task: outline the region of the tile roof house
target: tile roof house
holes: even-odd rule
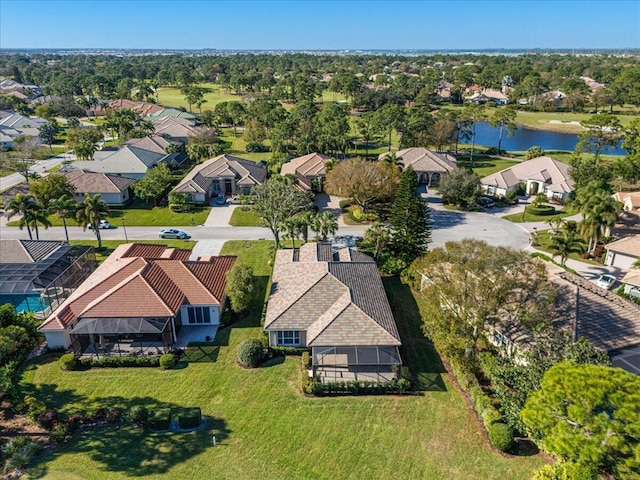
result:
[[[606,265],[624,269],[631,269],[633,265],[640,257],[640,235],[631,235],[609,243],[605,245],[606,254],[605,261]]]
[[[152,122],[154,126],[156,135],[160,135],[170,140],[180,142],[184,144],[188,142],[189,137],[197,135],[199,131],[192,120],[182,118],[170,117],[163,117],[159,118],[154,118]]]
[[[544,156],[519,163],[501,171],[485,177],[481,179],[481,184],[484,191],[489,195],[504,196],[508,190],[516,191],[520,184],[524,184],[527,195],[534,196],[543,192],[548,198],[562,203],[574,189],[574,182],[569,173],[570,166],[550,157]]]
[[[148,169],[168,160],[172,154],[158,153],[140,148],[131,145],[127,145],[117,150],[105,150],[97,152],[94,156],[95,160],[89,161],[77,161],[70,164],[72,168],[80,169],[91,172],[111,174],[136,179],[143,178]]]
[[[129,187],[133,184],[134,180],[130,178],[104,173],[91,172],[80,169],[74,169],[64,174],[69,183],[75,187],[74,199],[78,202],[83,202],[86,193],[93,195],[100,194],[100,198],[105,201],[108,205],[121,205],[125,204],[129,201],[130,197]]]
[[[326,177],[325,164],[331,161],[331,157],[317,153],[312,153],[307,155],[295,158],[282,165],[280,175],[294,175],[298,181],[298,185],[303,189],[309,191],[322,192],[323,188],[323,184]]]
[[[31,194],[30,185],[27,181],[23,181],[5,190],[0,193],[0,197],[5,205],[18,194],[22,194],[24,195]]]
[[[129,100],[130,99],[117,99],[109,102],[109,106],[112,110],[123,109],[128,109],[132,110],[140,117],[144,117],[153,113],[163,110],[163,107],[153,103]]]
[[[188,260],[190,251],[153,244],[134,244],[121,244],[64,303],[39,326],[38,330],[45,334],[49,347],[73,348],[75,354],[111,354],[134,353],[149,349],[153,352],[167,352],[175,345],[185,346],[188,341],[204,341],[215,336],[225,300],[226,273],[232,266],[236,257],[230,256],[209,257],[193,261]]]
[[[39,316],[47,315],[63,302],[80,283],[89,276],[96,266],[95,254],[92,247],[82,246],[72,246],[62,241],[19,240],[0,239],[0,304],[10,303],[20,312],[33,312]]]
[[[640,211],[640,192],[617,192],[612,195],[613,199],[622,203],[624,211],[629,211],[631,212],[636,211]]]
[[[457,168],[457,162],[455,158],[450,155],[444,153],[440,153],[420,147],[412,147],[407,149],[399,150],[396,154],[397,162],[404,168],[411,166],[416,173],[419,182],[430,186],[439,184],[442,174],[449,172]],[[379,160],[383,160],[388,153],[379,154]]]
[[[394,378],[393,367],[402,364],[398,348],[401,344],[399,333],[376,265],[371,257],[349,248],[334,253],[330,244],[307,243],[295,250],[279,250],[276,255],[264,327],[271,346],[295,346],[312,348],[312,368],[311,375],[324,381],[343,380],[363,380],[382,381]]]
[[[172,145],[182,145],[182,143],[180,142],[171,141],[164,137],[160,135],[154,135],[141,138],[133,138],[126,141],[125,144],[133,146],[154,152],[159,153],[166,153],[167,148]]]
[[[197,165],[176,185],[172,192],[187,194],[190,202],[205,202],[221,193],[228,195],[240,194],[249,195],[254,187],[265,182],[267,175],[267,169],[263,164],[225,154],[224,154]]]
[[[12,111],[3,111],[0,115],[0,148],[6,149],[13,148],[13,141],[16,137],[24,135],[36,138],[40,143],[39,130],[42,125],[47,123],[47,121],[38,117],[31,117],[19,114]]]

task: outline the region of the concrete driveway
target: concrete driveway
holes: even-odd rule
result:
[[[204,224],[205,227],[228,227],[233,212],[238,205],[224,204],[226,205],[218,205],[212,199],[211,205],[211,209],[209,214]]]

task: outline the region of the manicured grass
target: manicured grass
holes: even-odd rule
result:
[[[111,213],[107,220],[114,226],[121,227],[123,218],[127,226],[185,226],[202,225],[205,221],[210,211],[210,207],[200,207],[192,213],[178,213],[171,211],[169,207],[153,207],[144,203],[136,200],[131,207],[123,209],[110,208]],[[64,221],[57,215],[50,215],[49,218],[53,226],[62,226]],[[78,224],[74,219],[67,219],[67,226],[77,226]],[[20,221],[12,221],[7,223],[8,226],[17,226]]]
[[[553,215],[535,215],[528,212],[517,213],[504,216],[500,218],[510,221],[514,223],[535,222],[548,222],[548,221],[566,217],[572,214],[570,212],[558,211],[558,213]]]
[[[481,156],[474,156],[474,163],[472,169],[472,171],[482,178],[510,167],[520,162],[498,159]],[[459,167],[470,167],[470,161],[461,159],[457,162]]]
[[[271,157],[271,152],[246,152],[246,145],[247,143],[243,135],[243,129],[237,129],[237,136],[235,136],[233,128],[229,127],[222,129],[222,136],[221,138],[227,142],[231,142],[231,147],[225,153],[249,160],[258,161],[263,160],[268,161]],[[269,141],[265,139],[264,144],[269,146]]]
[[[542,230],[536,235],[533,247],[537,250],[543,251],[547,253],[556,261],[560,262],[560,256],[556,253],[552,252],[550,248],[552,234],[547,230]],[[586,259],[581,257],[579,253],[570,253],[567,258],[573,260],[589,264],[602,266],[603,262],[592,259]],[[585,240],[585,246],[589,242]]]
[[[243,207],[239,207],[234,209],[230,220],[228,225],[241,227],[250,226],[263,226],[262,221],[257,213],[251,208],[245,211],[244,212]]]
[[[200,87],[209,88],[211,91],[205,94],[204,99],[208,101],[202,105],[202,111],[211,110],[219,103],[227,101],[242,101],[242,96],[229,94],[225,91],[221,89],[218,85],[210,83],[204,83],[199,85]],[[183,107],[188,110],[189,107],[180,88],[164,87],[158,88],[158,99],[160,104],[166,106],[179,107]],[[200,113],[194,104],[192,107],[194,113]]]
[[[279,479],[283,478],[346,479],[431,478],[464,479],[506,478],[528,480],[534,468],[543,464],[541,457],[504,457],[489,449],[482,436],[479,423],[458,391],[451,385],[433,348],[421,333],[422,321],[418,310],[421,300],[395,278],[384,279],[404,344],[402,357],[409,361],[423,391],[416,395],[330,398],[306,398],[299,393],[300,365],[299,357],[276,358],[257,370],[243,370],[235,364],[235,350],[240,340],[262,336],[259,307],[248,319],[218,332],[214,345],[203,352],[190,350],[191,361],[182,361],[177,370],[163,371],[148,368],[96,369],[80,372],[62,372],[53,356],[45,356],[29,365],[23,376],[23,389],[65,414],[113,404],[174,408],[200,406],[208,421],[204,431],[186,434],[151,434],[128,427],[112,430],[99,429],[75,435],[66,446],[44,453],[43,461],[32,470],[30,478],[82,478],[87,479],[164,478]],[[268,279],[270,268],[267,261],[273,241],[239,241],[226,243],[221,253],[238,255],[238,260],[252,266],[257,277]],[[219,446],[212,447],[211,435],[215,435]]]
[[[196,242],[189,240],[177,240],[161,239],[159,240],[148,240],[138,241],[138,243],[146,243],[167,245],[168,247],[192,250]],[[98,262],[102,262],[120,245],[126,243],[131,243],[134,241],[128,242],[121,240],[102,240],[103,249],[99,251],[96,250],[96,258]],[[83,245],[92,246],[97,250],[98,244],[97,240],[70,240],[70,245]]]

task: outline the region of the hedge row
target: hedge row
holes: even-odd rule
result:
[[[78,367],[88,368],[97,367],[111,368],[126,367],[159,367],[160,363],[160,357],[155,356],[151,357],[140,356],[136,357],[132,356],[123,356],[119,357],[105,356],[98,359],[89,358],[77,359],[77,363]]]
[[[524,208],[526,212],[533,215],[544,216],[555,215],[556,211],[555,207],[548,205],[541,205],[537,206],[529,205]]]
[[[151,430],[160,431],[165,431],[170,429],[172,416],[170,408],[162,408],[152,412],[148,418],[148,425]]]
[[[382,382],[362,381],[355,380],[347,382],[343,381],[335,382],[325,382],[313,381],[309,382],[305,389],[306,393],[319,396],[322,395],[348,394],[359,395],[382,394],[403,394],[411,389],[411,382],[406,379],[395,380]]]
[[[309,351],[309,348],[299,347],[291,347],[273,346],[269,348],[274,354],[283,355],[287,355],[300,356]]]
[[[484,391],[481,387],[475,375],[451,361],[451,372],[462,388],[466,390],[469,394],[476,412],[480,416],[487,431],[489,439],[494,447],[502,451],[508,451],[511,447],[513,440],[513,430],[509,426],[505,424],[500,413],[493,404],[491,399]]]

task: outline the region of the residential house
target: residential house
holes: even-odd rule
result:
[[[36,117],[31,117],[9,111],[3,111],[0,115],[0,148],[5,149],[10,149],[14,147],[13,140],[19,136],[28,136],[36,138],[40,143],[39,130],[42,125],[47,123],[46,120]]]
[[[27,181],[23,181],[5,190],[0,193],[0,197],[5,207],[9,202],[12,199],[18,194],[27,195],[31,194],[30,185]]]
[[[141,138],[128,140],[125,144],[138,148],[161,154],[165,154],[168,156],[162,161],[165,163],[171,168],[178,169],[185,167],[188,163],[188,157],[185,153],[178,151],[170,153],[166,153],[168,148],[173,145],[179,148],[185,144],[181,141],[170,139],[167,137],[160,135],[154,135]]]
[[[172,154],[158,153],[129,145],[116,150],[104,150],[96,152],[92,161],[77,161],[70,164],[72,168],[79,169],[91,172],[104,173],[121,176],[133,179],[139,179],[144,177],[148,169],[152,168],[161,163],[167,163],[173,156]]]
[[[111,110],[125,109],[129,109],[133,111],[140,117],[144,117],[153,113],[161,111],[164,107],[152,103],[139,101],[135,101],[127,99],[117,99],[109,102],[108,105]]]
[[[493,89],[484,89],[480,92],[476,92],[471,96],[466,98],[472,103],[484,104],[492,102],[498,105],[507,105],[509,102],[509,98],[501,91]]]
[[[569,165],[548,157],[544,156],[519,163],[501,171],[485,177],[481,179],[482,188],[488,195],[503,196],[509,191],[517,191],[521,185],[527,194],[533,197],[542,192],[552,201],[563,203],[573,190],[574,182],[569,173]]]
[[[160,117],[152,120],[155,130],[155,135],[160,135],[171,141],[179,142],[183,144],[187,143],[190,137],[195,136],[199,133],[199,129],[194,126],[194,122],[188,119],[172,117]]]
[[[445,153],[440,153],[420,147],[412,147],[396,152],[397,163],[404,168],[411,166],[418,177],[418,181],[429,186],[433,186],[438,185],[443,174],[457,169],[457,162],[454,157]],[[379,160],[383,160],[387,156],[387,152],[379,155]]]
[[[172,192],[187,194],[190,202],[198,203],[205,202],[221,193],[225,195],[233,195],[238,194],[249,195],[254,187],[265,182],[267,175],[267,170],[264,164],[224,154],[199,164],[188,173],[174,188]]]
[[[633,264],[640,258],[640,235],[631,235],[609,243],[605,247],[606,252],[605,263],[606,265],[626,270],[632,268]]]
[[[130,178],[111,174],[91,172],[80,169],[74,169],[64,174],[69,183],[75,188],[74,200],[81,203],[87,193],[92,195],[99,194],[101,199],[111,206],[121,206],[127,203],[131,197],[130,194],[130,188],[134,181]]]
[[[160,119],[168,117],[174,118],[178,118],[191,121],[194,125],[198,117],[191,113],[174,108],[165,108],[155,111],[151,113],[144,117],[145,120],[151,120]]]
[[[310,153],[310,154],[292,159],[284,164],[281,169],[280,175],[295,175],[299,186],[306,191],[322,192],[326,174],[325,165],[332,160],[330,156],[317,153]]]
[[[95,254],[92,247],[84,246],[72,246],[62,241],[19,240],[0,239],[0,304],[11,303],[18,312],[32,312],[42,317],[53,311],[89,276],[96,266]]]
[[[131,243],[120,245],[62,305],[39,326],[38,330],[44,333],[49,347],[72,348],[75,354],[114,355],[142,353],[144,351],[156,353],[168,352],[174,346],[185,346],[190,341],[208,341],[215,337],[225,301],[226,274],[232,266],[236,257],[230,256],[209,257],[192,261],[188,260],[191,251],[156,245]]]
[[[397,327],[376,265],[371,257],[349,248],[333,252],[331,245],[320,243],[306,243],[296,250],[277,250],[265,320],[265,328],[271,346],[306,347],[311,348],[312,366],[310,375],[323,381],[338,381],[359,380],[382,381],[395,378],[394,369],[401,364],[399,349],[401,342]]]
[[[640,211],[640,192],[617,192],[612,195],[614,200],[621,202],[625,211],[633,212]]]

